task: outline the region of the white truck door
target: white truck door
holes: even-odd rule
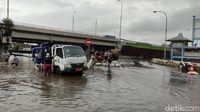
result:
[[[51,48],[51,52],[52,56],[56,56],[55,55],[56,46],[54,44]],[[55,58],[53,58],[52,64],[55,65]]]
[[[61,65],[61,64],[63,61],[64,56],[63,53],[62,48],[55,48],[55,55],[56,55],[54,59],[55,63],[55,65]]]

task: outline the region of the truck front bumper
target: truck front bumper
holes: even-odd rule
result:
[[[64,71],[69,72],[80,72],[88,69],[87,68],[86,66],[85,68],[83,63],[79,63],[77,64],[71,64],[71,67],[69,68],[65,68]]]

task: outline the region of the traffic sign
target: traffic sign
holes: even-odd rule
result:
[[[87,38],[86,41],[86,46],[90,46],[91,44],[92,43],[90,38]]]

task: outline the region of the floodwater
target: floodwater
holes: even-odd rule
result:
[[[171,105],[196,106],[200,106],[200,79],[196,77],[193,81],[184,82],[179,79],[173,80],[169,73],[175,69],[172,68],[151,64],[143,61],[143,64],[151,67],[138,68],[140,67],[133,67],[111,68],[111,72],[109,73],[106,67],[100,66],[96,66],[92,69],[84,73],[83,77],[52,74],[50,77],[46,77],[40,72],[34,71],[29,58],[20,58],[21,64],[17,66],[0,65],[0,111],[3,112],[164,112],[166,106]],[[131,60],[121,60],[122,63],[131,63]]]

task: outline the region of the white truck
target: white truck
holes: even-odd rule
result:
[[[52,56],[56,56],[53,59],[53,64],[52,62],[54,72],[57,72],[61,74],[61,73],[66,72],[75,72],[81,75],[82,75],[83,71],[83,70],[87,68],[87,60],[86,55],[84,51],[81,46],[67,45],[60,45],[56,44],[51,47],[51,52]]]

